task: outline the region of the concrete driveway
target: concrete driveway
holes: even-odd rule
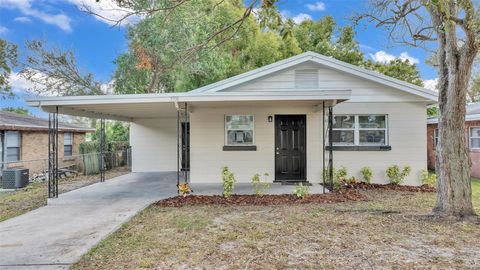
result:
[[[0,269],[66,269],[102,239],[115,230],[138,212],[157,200],[176,195],[176,173],[161,172],[159,173],[133,173],[114,178],[103,183],[98,183],[60,195],[58,199],[51,200],[48,205],[22,215],[0,223]]]

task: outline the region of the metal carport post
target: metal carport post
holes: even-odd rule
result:
[[[56,106],[54,112],[49,114],[48,139],[48,170],[47,174],[48,180],[48,198],[58,198],[58,106]]]

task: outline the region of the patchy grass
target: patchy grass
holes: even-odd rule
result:
[[[366,202],[349,202],[330,204],[320,204],[268,206],[185,206],[180,208],[151,205],[85,255],[71,268],[76,269],[323,269],[327,268],[372,269],[408,269],[412,268],[427,269],[480,269],[480,220],[461,221],[438,219],[429,215],[435,201],[435,194],[377,190],[363,191],[371,200]],[[479,183],[475,183],[475,204],[479,213]]]
[[[40,207],[46,205],[48,196],[47,183],[32,183],[25,188],[10,192],[0,192],[0,222],[5,220],[25,213]],[[59,182],[59,192],[64,193],[99,181],[98,175],[87,176],[81,175],[62,179]],[[129,172],[125,166],[120,168],[116,168],[106,172],[106,178],[112,178]]]
[[[472,179],[472,192],[473,204],[476,209],[477,214],[480,214],[480,179]]]

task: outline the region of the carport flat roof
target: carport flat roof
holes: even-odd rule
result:
[[[336,90],[314,89],[312,90],[288,91],[278,91],[236,92],[194,93],[193,92],[179,93],[143,94],[88,96],[48,97],[38,97],[27,100],[28,105],[38,107],[47,112],[55,112],[57,107],[60,114],[76,116],[81,116],[93,118],[102,118],[123,121],[132,121],[136,118],[176,117],[177,108],[183,103],[187,103],[191,106],[216,106],[220,103],[231,106],[244,104],[244,102],[253,102],[258,105],[263,105],[274,102],[277,104],[287,102],[290,104],[294,103],[320,104],[321,101],[330,101],[341,102],[350,99],[351,90]]]

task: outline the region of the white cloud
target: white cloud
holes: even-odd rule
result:
[[[306,7],[311,11],[322,11],[326,9],[326,7],[324,3],[322,2],[318,2],[311,4],[307,4]]]
[[[12,89],[14,93],[29,93],[31,89],[35,88],[35,84],[19,75],[19,73],[12,72],[9,77],[9,82]]]
[[[0,34],[2,34],[8,32],[8,28],[5,27],[0,25]]]
[[[292,19],[296,24],[300,24],[302,22],[306,20],[311,20],[312,18],[309,14],[301,13],[300,13],[296,15],[292,15],[290,11],[286,10],[284,10],[280,12],[281,17],[282,15],[283,20]]]
[[[0,0],[0,7],[19,10],[23,15],[33,17],[38,19],[48,24],[54,25],[67,32],[71,32],[72,30],[71,23],[71,19],[67,16],[61,13],[57,14],[50,14],[37,9],[32,6],[32,0]]]
[[[404,61],[408,60],[410,63],[417,64],[419,63],[419,59],[413,57],[408,54],[407,52],[403,52],[398,56],[393,55],[388,53],[384,51],[379,51],[374,54],[369,54],[370,56],[375,62],[386,63],[396,59],[400,59]]]
[[[20,16],[22,17],[18,17],[14,18],[15,23],[16,22],[25,23],[30,23],[31,21],[32,20],[28,17]]]
[[[101,91],[105,94],[107,95],[111,94],[115,94],[114,89],[115,91],[114,83],[116,82],[113,80],[109,81],[111,82],[101,84],[100,87]]]
[[[125,16],[133,10],[131,10],[119,7],[114,0],[103,0],[98,2],[95,0],[67,0],[71,3],[77,6],[80,10],[85,11],[95,14],[97,14],[93,16],[98,20],[111,25],[115,25],[117,21],[125,17]],[[133,24],[139,21],[142,18],[139,16],[129,16],[122,21],[121,25]]]
[[[436,79],[423,80],[424,88],[436,91],[438,91],[437,87],[438,83],[438,78],[434,78]]]
[[[299,24],[304,21],[307,20],[311,20],[312,18],[309,14],[301,13],[297,15],[293,17],[292,16],[293,21],[297,24]]]

